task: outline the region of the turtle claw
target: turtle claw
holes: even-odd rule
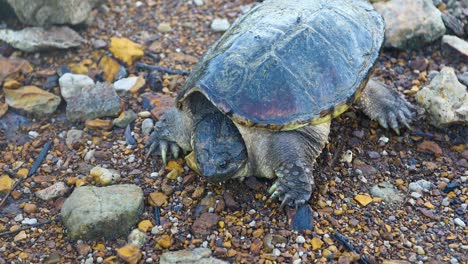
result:
[[[168,146],[168,142],[164,140],[161,140],[159,144],[160,149],[161,153],[161,157],[163,161],[163,164],[166,165],[167,163],[167,154]]]
[[[150,136],[145,144],[146,152],[145,160],[146,159],[148,159],[152,154],[157,152],[158,148],[159,150],[159,154],[160,154],[164,165],[168,164],[167,163],[168,150],[169,148],[174,158],[177,159],[179,156],[181,148],[176,144],[176,143],[165,140],[160,139],[155,131]]]

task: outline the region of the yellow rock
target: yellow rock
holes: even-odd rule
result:
[[[115,60],[108,56],[104,56],[100,61],[98,67],[103,71],[103,75],[106,80],[111,83],[113,83],[117,76],[120,68],[120,64]]]
[[[122,38],[112,37],[110,44],[109,49],[114,56],[119,59],[123,61],[129,65],[133,65],[134,62],[142,57],[144,54],[142,46],[126,38]]]
[[[258,238],[262,236],[264,233],[264,229],[259,229],[255,230],[252,234],[254,238]]]
[[[94,249],[92,250],[99,251],[105,251],[106,249],[105,245],[102,243],[97,243],[96,245],[92,247]]]
[[[372,202],[373,201],[372,197],[366,194],[358,194],[360,195],[356,195],[354,198],[360,205],[365,206]]]
[[[29,172],[29,170],[25,168],[22,168],[18,170],[17,175],[19,177],[26,178]]]
[[[85,185],[87,182],[83,179],[77,179],[75,183],[75,186],[78,187]]]
[[[113,256],[109,257],[105,259],[104,258],[103,264],[118,264],[119,262],[116,256]]]
[[[172,180],[176,180],[180,175],[179,171],[175,169],[171,171],[165,176],[169,179]]]
[[[20,87],[21,87],[21,83],[18,82],[18,81],[11,79],[6,81],[5,82],[3,85],[4,88],[9,89],[16,89]]]
[[[171,247],[172,245],[172,238],[168,235],[164,235],[156,242],[157,247],[159,247],[163,249],[167,249]]]
[[[410,264],[410,262],[405,260],[383,260],[382,264]]]
[[[148,198],[148,201],[151,206],[155,206],[155,205],[159,207],[163,206],[167,206],[167,201],[168,197],[163,193],[159,192],[154,192],[150,194]]]
[[[147,220],[145,220],[141,221],[138,225],[138,229],[143,232],[147,232],[153,228],[153,223],[152,225],[151,221]]]
[[[19,259],[20,257],[23,261],[24,260],[28,259],[29,256],[28,253],[24,252],[21,252],[19,255]]]
[[[174,170],[178,170],[176,171],[181,174],[182,172],[183,174],[184,170],[182,166],[180,164],[173,160],[169,161],[166,167],[165,166],[166,170],[170,170],[170,171]]]
[[[97,119],[93,119],[95,120],[86,120],[85,122],[85,126],[90,129],[95,130],[107,130],[107,131],[112,129],[113,125],[111,120]]]
[[[225,226],[225,225],[224,221],[219,221],[218,224],[220,228],[224,228]]]
[[[24,86],[15,90],[9,89],[4,89],[5,99],[7,104],[11,107],[24,110],[39,115],[51,114],[56,110],[61,101],[60,97],[56,95],[43,90],[37,87],[33,86]]]
[[[85,63],[75,63],[77,64],[73,64],[69,65],[70,71],[75,74],[87,74],[88,72],[88,67],[83,64]]]
[[[330,250],[326,249],[325,248],[322,252],[322,256],[326,258],[328,258],[328,255],[329,257],[332,253]]]
[[[14,242],[22,241],[23,240],[27,239],[27,235],[25,231],[20,231],[14,238]]]
[[[222,246],[223,244],[223,247],[227,248],[231,248],[232,247],[232,243],[229,241],[225,241],[227,242],[223,242]]]
[[[2,175],[1,177],[0,175],[0,193],[5,193],[9,191],[13,186],[15,182],[15,181],[10,178],[10,177],[6,175]]]
[[[312,246],[312,249],[315,250],[320,249],[322,246],[324,242],[319,238],[318,237],[314,237],[311,242]]]
[[[123,247],[116,250],[119,257],[127,263],[132,264],[136,264],[142,257],[142,255],[139,248],[136,246],[132,244],[128,244]]]
[[[426,207],[430,209],[435,209],[435,206],[431,203],[428,201],[429,202],[425,202],[424,205]]]

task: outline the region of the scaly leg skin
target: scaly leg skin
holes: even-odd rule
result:
[[[161,155],[164,165],[167,161],[167,153],[169,149],[175,159],[177,159],[181,150],[186,151],[191,151],[190,140],[190,135],[192,124],[190,117],[186,113],[175,108],[171,108],[163,114],[159,121],[157,122],[153,131],[145,144],[146,152],[146,159],[153,153],[158,153]]]
[[[279,198],[282,202],[281,207],[286,205],[299,207],[308,201],[315,188],[315,183],[312,171],[312,167],[317,157],[321,152],[327,142],[330,126],[330,121],[320,125],[304,127],[295,131],[279,132],[274,134],[270,151],[275,173],[277,177],[277,180],[270,189],[271,199]]]
[[[369,118],[378,122],[382,127],[386,128],[391,127],[399,136],[401,125],[403,125],[409,129],[411,129],[410,125],[409,125],[414,118],[415,107],[410,104],[406,99],[395,90],[375,80],[370,79],[361,96],[358,100],[357,104]]]

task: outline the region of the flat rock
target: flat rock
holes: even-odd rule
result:
[[[461,59],[468,59],[468,42],[456,36],[446,35],[444,35],[442,39],[442,48],[445,54],[454,54],[451,56],[456,57],[457,57]]]
[[[85,87],[82,89],[80,94],[70,97],[67,101],[67,118],[71,121],[83,121],[88,119],[92,119],[100,117],[115,116],[119,115],[120,111],[120,98],[117,94],[112,85],[108,83],[98,83],[92,87]]]
[[[211,257],[212,251],[208,248],[198,248],[190,250],[182,250],[178,251],[166,252],[161,255],[160,262],[162,264],[180,264],[184,263],[197,264],[226,264],[230,262],[228,262]]]
[[[415,182],[411,182],[409,185],[409,187],[410,191],[419,192],[428,192],[433,186],[433,184],[426,180],[422,179]]]
[[[393,204],[400,203],[404,200],[402,195],[391,183],[387,182],[383,182],[373,186],[370,191],[372,195],[383,199],[385,202]]]
[[[6,78],[10,77],[14,78],[19,74],[25,74],[30,73],[33,69],[31,65],[28,61],[21,58],[14,57],[6,58],[0,56],[0,83],[2,83]]]
[[[67,73],[66,73],[59,78],[59,84],[62,97],[67,101],[68,100],[72,97],[75,96],[80,95],[83,88],[86,87],[92,87],[95,85],[94,81],[90,77],[86,75]]]
[[[119,115],[119,117],[113,120],[113,125],[120,128],[124,128],[128,125],[135,121],[138,117],[138,115],[132,110],[128,110],[123,112]]]
[[[55,24],[69,24],[76,25],[85,22],[88,18],[91,12],[92,8],[96,6],[101,0],[82,0],[78,1],[74,0],[63,0],[59,1],[53,0],[6,0],[12,8],[21,22],[26,24],[38,26],[46,26]]]
[[[104,238],[109,239],[127,236],[129,232],[136,223],[140,214],[143,210],[144,202],[143,192],[139,186],[127,184],[100,187],[88,186],[76,188],[63,205],[61,212],[62,219],[68,230],[69,237],[73,239],[83,239],[96,240]]]
[[[374,4],[375,9],[383,16],[386,25],[385,36],[385,46],[401,49],[414,48],[419,47],[427,43],[430,43],[444,35],[446,30],[441,16],[441,12],[433,5],[432,0],[416,0],[412,1],[402,0],[391,0],[379,2]]]
[[[34,52],[43,50],[58,49],[66,49],[74,47],[79,47],[84,40],[80,35],[73,30],[67,27],[51,27],[48,29],[37,27],[32,27],[17,31],[9,29],[0,29],[0,40],[4,41],[18,49],[27,52]]]
[[[58,182],[44,189],[37,191],[35,194],[37,197],[45,201],[46,201],[59,197],[63,196],[68,190],[68,188],[65,184],[64,182]]]
[[[466,124],[468,123],[468,92],[465,85],[461,84],[458,80],[453,68],[448,67],[444,67],[434,78],[429,85],[420,90],[416,95],[416,100],[426,111],[432,124],[437,127],[442,127],[457,123]]]
[[[206,235],[210,234],[213,230],[213,228],[217,223],[219,218],[216,214],[212,213],[204,212],[195,220],[192,226],[192,231],[197,235]]]
[[[56,95],[43,90],[37,87],[33,86],[26,86],[16,89],[4,89],[6,103],[11,107],[23,110],[29,113],[39,116],[43,116],[55,112],[61,101],[60,97]]]

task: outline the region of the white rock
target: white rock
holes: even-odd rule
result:
[[[202,0],[195,0],[193,1],[196,6],[200,6],[204,5],[204,1]]]
[[[427,111],[430,120],[432,124],[438,127],[443,127],[455,123],[468,124],[468,92],[466,86],[459,82],[452,67],[444,67],[438,75],[432,80],[430,84],[419,91],[416,95],[417,102]]]
[[[455,218],[454,221],[455,224],[461,227],[466,227],[466,225],[463,220],[459,218]]]
[[[102,263],[103,262],[103,258],[101,257],[97,257],[96,262],[98,263]]]
[[[60,77],[59,82],[60,89],[62,97],[66,100],[67,100],[72,97],[75,96],[79,95],[84,87],[87,87],[94,86],[94,81],[89,76],[85,75],[77,74],[67,73]]]
[[[211,29],[216,32],[223,32],[227,30],[230,26],[230,24],[228,20],[226,19],[216,18],[212,21],[211,25]]]
[[[272,254],[275,256],[280,256],[281,255],[281,251],[279,249],[275,248],[275,250],[274,248]]]
[[[35,131],[30,131],[29,130],[28,135],[31,139],[34,139],[38,137],[39,135],[39,133]]]
[[[442,39],[442,46],[444,50],[449,50],[454,51],[458,54],[455,54],[465,58],[468,58],[468,42],[456,36],[448,35],[444,35]]]
[[[28,225],[33,225],[38,223],[37,219],[35,218],[26,218],[20,223]]]
[[[411,198],[412,197],[416,199],[420,198],[422,195],[420,193],[416,192],[412,192],[411,194]]]
[[[143,232],[138,229],[134,229],[129,235],[128,238],[128,243],[131,244],[132,244],[140,248],[141,247],[146,243],[148,237],[147,237],[146,233]]]
[[[127,77],[129,78],[124,78],[119,80],[114,83],[114,87],[117,92],[126,92],[130,90],[136,83],[138,79],[138,77]]]
[[[296,243],[301,244],[305,243],[306,240],[305,239],[302,235],[298,236],[296,239]]]
[[[417,192],[425,191],[426,192],[430,190],[433,186],[433,184],[426,180],[422,179],[420,180],[415,182],[411,182],[409,185],[409,189],[412,191]]]
[[[93,264],[94,262],[93,257],[90,257],[86,259],[85,264]]]
[[[143,112],[139,112],[138,115],[140,118],[147,118],[151,117],[151,113],[148,111],[141,111]]]
[[[17,222],[19,222],[23,220],[24,219],[22,214],[19,214],[15,216],[14,220]]]

